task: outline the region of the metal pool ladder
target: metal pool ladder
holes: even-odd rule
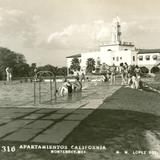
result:
[[[52,105],[53,97],[53,81],[54,83],[54,98],[56,99],[57,86],[56,81],[56,76],[50,71],[41,71],[37,72],[34,76],[34,105],[36,105],[38,99],[40,105],[42,102],[41,103],[42,97],[42,92],[41,85],[42,81],[46,78],[47,75],[47,79],[49,76],[49,80],[50,86],[49,85],[50,91],[50,101]],[[38,84],[38,97],[36,94],[37,82]]]

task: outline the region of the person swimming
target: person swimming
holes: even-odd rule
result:
[[[72,86],[71,82],[68,82],[70,81],[65,78],[63,81],[63,83],[59,90],[61,91],[59,91],[61,96],[64,96],[68,94],[68,95],[72,93]]]

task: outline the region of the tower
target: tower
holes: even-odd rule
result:
[[[117,17],[113,19],[112,28],[112,43],[115,44],[120,44],[121,42],[121,28],[120,21],[119,17]]]

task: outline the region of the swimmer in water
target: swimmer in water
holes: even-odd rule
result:
[[[70,81],[65,78],[61,87],[60,88],[60,95],[63,96],[68,95],[66,94],[71,94],[72,92],[72,84],[69,82]]]

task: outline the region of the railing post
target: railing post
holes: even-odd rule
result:
[[[56,78],[56,74],[54,77],[54,88],[55,88],[54,92],[55,100],[57,97],[56,98],[57,93],[57,87]]]
[[[34,79],[34,106],[36,103],[36,79]]]
[[[40,83],[41,79],[40,78],[39,80],[39,103],[41,103],[41,81]],[[39,77],[41,78],[41,76]]]
[[[52,102],[53,97],[52,94],[52,79],[50,75],[50,87],[51,99],[51,104]]]

